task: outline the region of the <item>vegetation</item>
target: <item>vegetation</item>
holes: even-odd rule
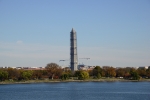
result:
[[[63,80],[65,80],[69,79],[69,74],[64,72],[61,76],[62,81]]]
[[[8,77],[8,72],[3,70],[0,70],[0,80],[2,81],[7,79]]]
[[[101,66],[97,66],[93,69],[93,74],[95,79],[96,78],[100,79],[102,75],[102,68],[99,67]]]
[[[78,77],[79,80],[84,80],[89,78],[89,73],[86,71],[81,71],[83,70],[79,71],[76,71],[75,73],[75,77]]]
[[[49,63],[49,65],[48,63],[46,67],[45,67],[47,71],[48,77],[52,79],[59,79],[62,73],[62,69],[60,68],[58,64],[54,63]]]
[[[21,74],[22,79],[27,80],[31,79],[33,72],[31,71],[23,71]]]
[[[82,80],[95,79],[114,78],[123,78],[127,80],[139,80],[143,78],[146,79],[146,78],[150,78],[150,69],[138,68],[140,69],[130,68],[122,68],[104,67],[96,66],[93,70],[85,71],[82,70],[76,71],[73,73],[68,69],[67,68],[63,69],[58,65],[55,63],[51,63],[47,64],[44,70],[25,70],[21,69],[5,68],[1,68],[0,71],[0,81],[10,80],[13,81],[19,81],[26,80],[24,81],[31,80],[39,80],[48,79],[52,80],[55,79],[64,80],[69,80],[73,78],[71,77],[75,77],[72,79]]]

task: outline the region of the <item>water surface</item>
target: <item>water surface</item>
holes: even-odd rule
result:
[[[0,85],[0,100],[150,100],[150,82],[63,82],[65,83],[62,82],[58,83],[44,83],[24,84],[16,84]]]

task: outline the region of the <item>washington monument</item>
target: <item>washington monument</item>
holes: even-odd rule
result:
[[[79,69],[77,68],[78,66],[78,62],[77,49],[77,40],[76,31],[72,28],[71,32],[70,33],[70,63],[71,71],[75,71]]]

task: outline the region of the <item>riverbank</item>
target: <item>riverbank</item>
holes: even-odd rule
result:
[[[41,80],[28,80],[18,81],[14,81],[10,80],[12,81],[9,80],[0,82],[0,84],[22,84],[37,83],[48,83],[63,82],[150,82],[150,79],[146,79],[134,80],[121,79],[113,78],[107,78],[103,79],[94,79],[80,80],[73,79],[65,80],[61,80],[57,79],[51,80],[47,79]]]

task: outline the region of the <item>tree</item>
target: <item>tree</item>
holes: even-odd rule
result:
[[[107,67],[106,69],[105,67],[105,73],[106,77],[115,77],[116,75],[116,73],[115,68],[111,67]]]
[[[42,70],[34,70],[33,73],[32,78],[34,79],[38,79],[42,78],[43,72]]]
[[[144,68],[139,68],[138,67],[137,72],[141,77],[146,77],[146,69]]]
[[[146,75],[149,79],[150,77],[150,69],[147,69],[146,71]]]
[[[102,77],[106,77],[106,72],[103,68],[102,71],[102,75],[101,73]]]
[[[97,76],[98,79],[102,78],[101,77],[100,73],[98,73]]]
[[[97,78],[99,79],[102,75],[102,68],[101,70],[100,66],[96,66],[93,70],[93,75]]]
[[[79,80],[84,80],[89,78],[89,73],[86,71],[76,71],[75,73]]]
[[[55,63],[48,63],[46,67],[45,66],[46,69],[59,68],[59,65]]]
[[[84,80],[89,78],[89,73],[85,71],[82,71],[79,76],[79,79],[83,79]]]
[[[93,76],[93,70],[88,70],[89,76]]]
[[[46,67],[45,67],[48,72],[49,78],[54,79],[55,78],[59,78],[62,74],[62,70],[59,66],[58,64],[54,63],[49,63],[49,65],[48,63]]]
[[[63,73],[61,77],[62,80],[65,80],[69,79],[69,74],[67,73]]]
[[[75,77],[79,77],[79,75],[81,71],[75,71],[74,75]]]
[[[125,75],[125,70],[122,68],[120,68],[116,70],[116,77],[124,77]]]
[[[26,80],[31,79],[33,72],[31,71],[23,71],[22,76],[22,78]]]
[[[136,71],[132,72],[131,71],[131,76],[133,80],[139,80],[140,78],[140,77]]]
[[[126,67],[128,68],[124,68],[123,70],[125,74],[124,73],[124,78],[127,79],[132,79],[133,77],[131,74],[131,73],[136,71],[136,69],[134,68]]]
[[[7,79],[8,79],[8,72],[6,71],[0,70],[0,80],[3,81]]]
[[[18,79],[20,75],[19,70],[11,68],[9,68],[7,69],[8,75],[9,80],[10,79],[14,79],[17,80]]]

